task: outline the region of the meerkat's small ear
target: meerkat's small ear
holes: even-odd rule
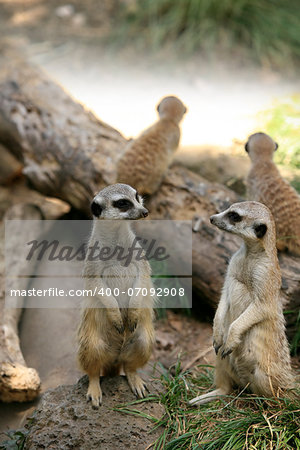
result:
[[[248,142],[247,142],[244,147],[246,152],[249,153],[248,144]]]
[[[184,107],[184,114],[186,114],[188,110],[187,107]]]
[[[276,151],[277,150],[279,146],[277,142],[275,142],[275,150],[273,151]]]
[[[99,204],[94,201],[91,204],[91,211],[93,215],[93,216],[98,217],[101,215],[103,208]]]
[[[254,225],[254,230],[257,237],[258,238],[260,239],[261,238],[266,234],[267,230],[267,225],[262,223],[260,224],[258,224]]]
[[[160,103],[159,103],[156,108],[157,112],[159,112]]]

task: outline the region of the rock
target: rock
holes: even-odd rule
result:
[[[102,381],[101,385],[104,395],[103,404],[98,410],[94,410],[86,400],[87,382],[87,377],[83,376],[76,385],[62,386],[45,393],[32,419],[26,427],[28,432],[24,448],[29,449],[49,448],[58,449],[99,449],[103,450],[124,449],[145,449],[161,435],[161,429],[150,432],[153,426],[152,422],[141,416],[122,413],[113,409],[127,403],[135,400],[125,377],[120,376],[112,378],[105,377]],[[151,401],[130,406],[139,412],[159,418],[164,412],[163,406],[155,402]],[[157,393],[161,388],[159,383],[148,384],[151,393]]]

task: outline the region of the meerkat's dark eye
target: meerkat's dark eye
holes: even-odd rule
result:
[[[114,207],[124,211],[126,211],[132,207],[133,207],[133,203],[129,200],[125,199],[121,199],[113,202],[113,205]]]
[[[234,223],[236,223],[242,221],[242,217],[236,212],[234,211],[230,211],[227,216],[228,216],[229,220]]]
[[[275,150],[273,151],[276,151],[277,150],[279,146],[278,143],[275,142]]]
[[[245,145],[245,150],[248,154],[249,152],[248,145],[248,141]]]
[[[139,201],[140,203],[139,196],[139,195],[137,191],[136,192],[136,197],[135,197],[138,203]]]
[[[103,209],[101,205],[100,205],[94,201],[91,204],[91,210],[92,214],[96,217],[99,217],[101,214]]]

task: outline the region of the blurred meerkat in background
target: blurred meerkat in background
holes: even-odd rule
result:
[[[296,191],[281,176],[274,162],[272,161],[274,153],[279,145],[273,141],[271,137],[264,133],[255,133],[249,137],[248,141],[244,147],[251,160],[251,168],[247,178],[247,194],[248,200],[252,200],[264,203],[271,211],[275,220],[277,239],[277,246],[278,250],[287,250],[300,256],[300,198]]]
[[[213,343],[216,354],[216,361],[215,378],[216,390],[192,399],[189,404],[203,404],[217,399],[221,396],[231,394],[235,385],[244,388],[248,387],[252,393],[269,397],[274,397],[294,387],[294,377],[292,372],[288,342],[285,333],[285,324],[280,296],[281,275],[277,257],[275,227],[274,221],[270,210],[263,204],[256,202],[243,202],[234,204],[224,212],[214,215],[210,219],[212,224],[221,229],[240,236],[243,240],[241,247],[231,258],[227,271],[220,301],[215,315],[213,327]]]
[[[180,139],[180,131],[179,124],[187,110],[183,103],[176,96],[170,96],[162,99],[157,108],[159,119],[156,123],[146,130],[138,137],[129,142],[126,147],[124,152],[117,163],[117,182],[122,183],[130,184],[143,195],[151,195],[157,190],[161,183],[164,175],[173,159],[173,155],[178,147]]]

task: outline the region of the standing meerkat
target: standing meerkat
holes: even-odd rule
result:
[[[189,404],[203,404],[216,399],[220,396],[230,394],[235,386],[248,387],[253,393],[269,397],[277,395],[287,389],[293,388],[294,382],[290,360],[289,348],[285,332],[285,324],[280,297],[281,277],[276,248],[275,226],[272,214],[266,206],[257,202],[245,202],[234,204],[224,212],[214,215],[210,219],[212,224],[221,229],[237,235],[243,238],[242,246],[232,257],[229,264],[221,297],[214,319],[213,330],[214,347],[216,352],[216,359],[215,378],[216,390],[192,399]]]
[[[93,407],[97,408],[102,401],[102,394],[100,386],[100,375],[118,374],[123,368],[131,389],[140,398],[144,397],[146,392],[146,386],[136,370],[145,365],[150,358],[154,341],[153,312],[153,298],[149,295],[152,287],[150,265],[146,259],[134,259],[130,264],[126,264],[126,260],[118,258],[117,252],[108,259],[106,252],[103,260],[86,257],[84,269],[85,288],[98,291],[95,296],[87,298],[78,333],[79,346],[78,357],[81,368],[87,373],[89,380],[87,399],[92,401]],[[89,241],[89,249],[98,246],[112,250],[124,249],[126,255],[133,242],[135,247],[141,249],[130,226],[130,220],[136,220],[147,216],[148,212],[143,205],[142,199],[134,188],[123,184],[115,184],[105,188],[97,194],[91,205],[91,209],[93,216],[93,227]],[[136,288],[146,288],[147,295],[136,294]],[[118,296],[113,296],[117,289],[120,291]],[[104,219],[114,219],[105,223]]]
[[[300,255],[300,198],[296,191],[282,178],[276,166],[272,160],[274,153],[279,146],[267,134],[261,133],[255,133],[249,137],[248,141],[245,146],[245,149],[248,153],[252,163],[251,167],[247,180],[247,195],[249,200],[254,200],[264,203],[271,211],[275,221],[277,237],[277,246],[278,250],[283,250],[287,249],[296,254]]]
[[[147,195],[153,194],[158,188],[172,160],[174,153],[178,147],[180,139],[180,131],[179,124],[187,110],[181,101],[173,95],[162,99],[157,108],[159,119],[156,123],[146,130],[137,138],[129,142],[126,147],[124,152],[120,158],[117,165],[117,181],[121,183],[129,183],[142,194]]]

